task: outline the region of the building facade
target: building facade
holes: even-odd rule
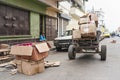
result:
[[[2,43],[6,42],[12,44],[25,41],[31,41],[38,40],[40,35],[40,34],[44,32],[46,34],[46,38],[49,40],[53,40],[57,35],[57,15],[60,11],[61,10],[57,9],[57,5],[59,0],[0,0],[0,42]]]
[[[61,11],[61,12],[58,17],[58,25],[59,23],[58,30],[58,36],[59,36],[63,35],[64,31],[69,30],[71,30],[73,28],[78,29],[79,27],[78,22],[80,18],[80,16],[84,15],[85,11],[85,5],[84,4],[86,0],[62,0],[64,1],[60,1],[59,4],[59,8]]]
[[[0,0],[0,42],[3,43],[5,42],[8,43],[12,44],[21,42],[25,42],[34,41],[38,40],[41,33],[45,33],[46,37],[48,41],[53,41],[55,37],[63,35],[64,31],[66,31],[66,30],[78,27],[78,23],[79,17],[83,15],[84,13],[84,1],[86,0]]]
[[[46,25],[45,30],[47,40],[51,41],[54,40],[55,37],[57,37],[57,25],[58,27],[57,23],[58,25],[58,21],[57,14],[61,11],[57,8],[58,4],[58,1],[60,0],[38,0],[40,1],[47,5],[49,7],[46,8],[46,12],[45,23],[45,27]]]
[[[63,35],[66,29],[67,24],[68,25],[71,18],[71,16],[69,12],[70,12],[71,4],[70,2],[66,0],[67,1],[63,1],[59,2],[59,6],[58,7],[61,11],[58,15],[58,36],[59,36]]]
[[[103,34],[106,30],[104,19],[104,11],[103,13],[102,9],[94,10],[93,8],[93,13],[95,13],[98,17],[98,26],[101,30],[101,31]]]

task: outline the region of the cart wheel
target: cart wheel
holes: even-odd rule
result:
[[[70,45],[68,49],[68,57],[70,60],[75,59],[76,55],[75,46],[74,45]]]
[[[106,60],[106,45],[102,45],[101,48],[101,60],[104,61]]]

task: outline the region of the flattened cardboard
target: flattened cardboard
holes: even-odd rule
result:
[[[22,55],[27,56],[31,56],[32,55],[33,47],[31,46],[12,46],[11,49],[10,54],[17,55],[21,55],[24,56]]]

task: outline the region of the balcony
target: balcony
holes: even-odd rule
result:
[[[79,19],[79,17],[84,15],[84,12],[78,8],[74,7],[72,7],[70,11],[70,14],[74,17]]]
[[[57,11],[55,12],[60,12],[60,11],[57,7],[57,1],[62,1],[60,0],[37,0],[40,2],[46,5],[47,7],[47,9]]]
[[[73,0],[80,6],[84,5],[83,4],[81,0]]]
[[[38,0],[39,1],[47,5],[52,7],[56,7],[57,9],[57,1],[59,2],[63,0]]]

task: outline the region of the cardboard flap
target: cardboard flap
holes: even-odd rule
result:
[[[41,43],[35,45],[35,46],[39,52],[40,53],[46,52],[50,50],[46,42]]]
[[[89,17],[83,17],[85,18],[80,18],[80,20],[78,22],[79,25],[84,24],[90,22],[90,21]]]
[[[98,21],[98,16],[95,14],[89,14],[91,15],[91,19],[95,21]]]
[[[11,49],[10,54],[17,55],[32,56],[30,55],[32,55],[33,47],[31,46],[12,46]]]

